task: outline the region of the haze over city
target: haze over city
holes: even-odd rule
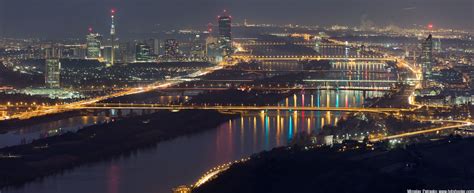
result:
[[[0,0],[0,193],[302,193],[465,193],[474,191],[474,35],[473,27],[474,1],[468,0],[203,0]]]
[[[135,33],[147,33],[154,30],[167,29],[171,27],[204,26],[208,23],[214,21],[215,14],[224,9],[229,10],[235,17],[235,22],[242,22],[246,19],[253,23],[298,24],[315,25],[330,25],[335,24],[355,26],[367,21],[379,26],[384,26],[392,24],[402,27],[410,27],[414,24],[421,25],[432,23],[438,27],[473,29],[474,13],[473,15],[474,3],[470,0],[403,0],[391,1],[369,0],[241,0],[201,0],[197,1],[183,0],[136,0],[132,1],[116,0],[20,0],[11,1],[4,0],[0,1],[0,35],[13,37],[64,38],[80,37],[88,26],[92,26],[99,31],[106,31],[106,16],[102,13],[113,7],[120,11],[119,17],[120,21],[119,25],[123,34],[131,36]]]

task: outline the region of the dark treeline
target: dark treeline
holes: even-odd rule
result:
[[[255,155],[249,161],[233,165],[230,169],[222,173],[215,179],[193,190],[193,193],[257,193],[261,192],[284,193],[292,192],[305,193],[392,193],[404,192],[408,189],[473,189],[474,169],[473,163],[474,157],[470,147],[474,146],[474,139],[461,139],[449,136],[447,139],[395,149],[390,151],[382,150],[355,150],[340,152],[333,148],[328,147],[309,149],[296,146],[289,148],[280,148]]]

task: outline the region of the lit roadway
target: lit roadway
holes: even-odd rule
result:
[[[276,87],[241,87],[246,89],[247,90],[269,90],[276,91],[299,90],[347,90],[370,91],[388,91],[393,90],[392,88],[388,87],[376,87],[378,86],[373,87],[367,86],[368,87],[360,86],[327,86],[309,87],[303,86],[305,87],[280,87],[274,86]],[[194,91],[198,90],[199,91],[214,91],[234,89],[237,87],[170,87],[168,88],[163,88],[159,90],[162,91]]]
[[[443,121],[441,122],[461,123],[457,125],[447,126],[446,126],[430,129],[405,133],[396,135],[387,136],[380,138],[371,139],[372,142],[377,142],[377,141],[394,139],[413,136],[423,134],[431,133],[444,130],[460,128],[461,127],[465,127],[470,126],[473,124],[471,122],[461,121]],[[248,161],[249,157],[244,159],[239,160],[232,162],[231,162],[215,167],[211,169],[207,172],[203,174],[203,176],[198,179],[192,186],[194,188],[200,187],[202,185],[215,178],[221,173],[229,169],[232,165],[233,164]],[[438,121],[439,122],[441,121],[437,120],[431,120],[434,122]]]
[[[347,80],[335,79],[331,80],[317,79],[305,79],[302,81],[309,82],[342,82],[359,83],[397,83],[401,81],[395,80],[366,80],[362,79],[362,80],[351,79]]]
[[[25,112],[13,115],[2,119],[27,119],[35,117],[53,114],[59,113],[71,110],[80,108],[81,106],[90,105],[106,99],[114,98],[128,95],[132,95],[151,91],[156,89],[165,88],[187,81],[188,78],[194,78],[205,75],[212,72],[216,70],[222,69],[222,65],[205,69],[192,74],[185,77],[179,77],[163,82],[157,82],[149,85],[145,87],[141,87],[133,88],[103,96],[98,97],[80,101],[62,105],[43,107],[37,110]],[[1,116],[0,120],[2,120]]]
[[[204,184],[210,180],[214,179],[220,173],[228,169],[229,169],[232,164],[245,162],[249,160],[251,158],[242,158],[244,159],[237,160],[233,162],[231,162],[215,167],[211,169],[207,172],[191,186],[194,188],[198,187]]]
[[[357,57],[335,56],[330,56],[310,55],[306,56],[298,55],[282,55],[270,56],[272,55],[265,56],[243,55],[237,55],[232,57],[234,58],[234,59],[246,61],[256,60],[259,61],[284,61],[305,60],[343,60],[354,61],[358,60],[363,61],[395,61],[394,58],[386,57]]]
[[[303,106],[266,106],[236,105],[174,105],[152,104],[143,104],[121,103],[92,103],[94,104],[78,105],[73,107],[73,109],[109,109],[126,110],[169,110],[227,110],[231,111],[262,110],[283,110],[306,111],[334,111],[357,112],[387,113],[393,112],[397,112],[410,111],[413,109],[387,108],[375,108],[353,107],[325,107]]]
[[[433,122],[448,123],[455,123],[455,125],[444,126],[416,131],[407,132],[399,134],[392,135],[369,139],[373,142],[388,140],[402,138],[410,137],[418,135],[426,134],[446,130],[455,129],[465,127],[469,127],[473,125],[474,124],[470,121],[450,120],[424,120],[427,121]]]

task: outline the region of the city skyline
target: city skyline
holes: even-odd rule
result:
[[[473,0],[234,0],[136,0],[130,1],[108,0],[0,0],[0,193],[170,193],[294,193],[422,193],[428,187],[430,193],[469,192],[474,190],[474,67]]]
[[[75,38],[83,36],[89,26],[101,33],[106,33],[109,21],[107,11],[115,7],[118,11],[117,18],[118,22],[117,26],[125,37],[132,34],[147,33],[177,27],[205,26],[208,22],[215,22],[215,17],[225,8],[235,17],[235,23],[242,23],[246,18],[249,23],[301,24],[310,25],[330,25],[334,24],[358,26],[364,23],[374,24],[379,26],[394,25],[402,27],[410,27],[414,24],[421,25],[432,23],[437,27],[470,30],[474,29],[472,23],[474,16],[474,2],[467,0],[457,0],[453,1],[439,0],[432,1],[424,0],[406,0],[394,2],[382,2],[374,0],[343,1],[345,0],[330,1],[324,0],[316,1],[300,0],[294,3],[282,0],[270,1],[265,0],[253,1],[208,0],[197,2],[183,0],[179,1],[159,0],[161,1],[142,0],[131,2],[122,2],[114,0],[100,1],[85,0],[67,1],[47,0],[39,2],[30,0],[10,1],[1,0],[0,5],[0,36],[7,37],[60,38]],[[32,6],[22,6],[28,4]]]

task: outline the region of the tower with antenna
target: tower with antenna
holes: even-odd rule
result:
[[[116,43],[116,37],[115,20],[115,15],[116,11],[115,9],[111,9],[110,14],[111,12],[111,27],[110,31],[111,41],[111,52],[110,61],[110,65],[114,65],[115,61],[115,57]]]

